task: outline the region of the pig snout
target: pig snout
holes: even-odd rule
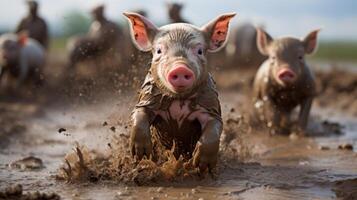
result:
[[[282,82],[287,83],[293,82],[296,78],[296,73],[291,70],[287,68],[285,68],[281,69],[278,73],[278,77]]]
[[[176,90],[184,90],[191,87],[193,84],[195,80],[195,76],[192,70],[188,68],[188,66],[184,64],[181,64],[177,65],[170,70],[167,75],[167,79],[171,86]]]

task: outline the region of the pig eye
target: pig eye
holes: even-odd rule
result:
[[[199,55],[203,55],[203,49],[202,48],[198,48],[197,53]]]
[[[303,56],[298,56],[299,61],[300,60],[303,60]]]
[[[162,52],[161,48],[157,48],[156,52],[157,54],[161,54]]]

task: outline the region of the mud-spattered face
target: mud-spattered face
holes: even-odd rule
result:
[[[184,95],[191,92],[207,75],[206,56],[207,47],[205,38],[202,32],[196,28],[188,24],[178,23],[180,24],[173,24],[162,27],[154,39],[152,52],[153,56],[151,70],[152,74],[159,85],[173,95]]]

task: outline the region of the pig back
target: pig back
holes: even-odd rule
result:
[[[150,116],[154,137],[166,148],[170,150],[175,142],[175,147],[174,154],[177,158],[181,155],[187,158],[190,158],[198,140],[200,139],[202,132],[202,128],[200,123],[197,119],[192,121],[185,118],[182,122],[180,126],[176,120],[170,118],[166,120],[158,115],[154,115],[155,111],[168,111],[169,108],[174,100],[179,100],[161,92],[159,88],[157,87],[151,74],[149,73],[146,77],[141,89],[138,103],[136,104],[136,108],[144,107],[151,117]],[[196,94],[186,99],[181,100],[190,100],[189,109],[194,112],[197,106],[204,108],[209,115],[217,120],[222,121],[221,116],[221,110],[217,92],[213,79],[210,74],[209,77],[205,83],[198,89]]]
[[[29,38],[27,42],[23,48],[21,50],[20,59],[20,63],[22,63],[26,62],[29,68],[42,68],[45,62],[45,51],[41,44],[35,40],[30,38]]]

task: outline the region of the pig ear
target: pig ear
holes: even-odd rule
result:
[[[131,35],[133,41],[137,48],[142,51],[150,51],[152,47],[152,42],[158,30],[156,26],[146,18],[140,14],[134,13],[124,12],[126,13],[123,13],[128,19],[130,23]]]
[[[221,15],[212,21],[202,27],[201,29],[208,37],[209,42],[208,49],[209,51],[214,52],[215,52],[221,49],[224,45],[228,37],[228,33],[229,23],[232,18],[237,14],[234,13],[229,13]]]
[[[260,53],[266,56],[269,54],[268,49],[269,44],[273,41],[272,37],[270,35],[260,28],[257,28],[257,46]]]
[[[307,54],[312,54],[317,48],[317,37],[318,33],[320,30],[321,29],[316,29],[318,30],[315,30],[311,32],[303,39],[303,43],[306,55]]]
[[[18,37],[17,41],[20,46],[24,46],[27,42],[29,37],[28,35],[28,32],[26,31],[22,31],[18,33]]]

